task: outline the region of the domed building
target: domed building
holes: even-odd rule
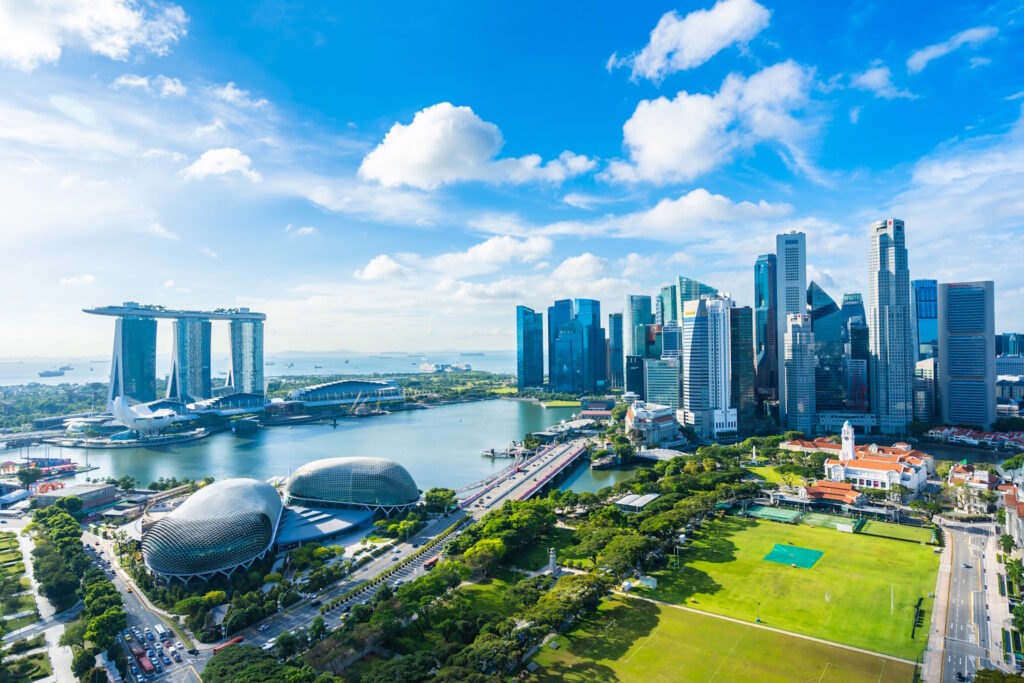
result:
[[[217,574],[229,576],[238,568],[248,568],[256,560],[265,556],[273,547],[284,508],[278,493],[270,484],[253,479],[239,478],[215,482],[200,489],[142,534],[143,561],[149,570],[161,578],[187,581],[192,578],[208,579]]]
[[[306,464],[297,469],[288,480],[286,486],[286,503],[312,507],[333,507],[356,508],[383,512],[387,515],[413,507],[420,501],[420,493],[416,484],[406,469],[397,463],[385,459],[365,457],[340,457],[317,460]]]

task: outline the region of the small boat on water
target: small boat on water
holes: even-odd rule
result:
[[[64,371],[71,371],[75,368],[74,367],[70,365],[64,365],[59,368],[59,370]]]
[[[62,369],[55,370],[45,370],[38,373],[39,377],[43,378],[64,376],[65,371]]]

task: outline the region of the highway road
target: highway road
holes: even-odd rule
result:
[[[960,529],[948,528],[949,541],[952,545],[952,560],[946,630],[944,645],[942,675],[942,683],[957,683],[959,673],[966,680],[971,680],[978,669],[992,666],[988,657],[989,647],[989,611],[986,602],[986,581],[997,579],[985,575],[983,560],[988,536],[987,530],[970,528]]]

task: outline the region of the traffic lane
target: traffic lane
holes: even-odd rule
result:
[[[951,590],[943,672],[943,681],[957,682],[957,674],[971,678],[979,667],[983,668],[989,664],[987,656],[987,630],[984,626],[987,614],[983,596],[979,599],[979,592],[983,585],[982,575],[977,566],[981,558],[983,547],[978,545],[972,534],[951,532],[955,561],[952,571]]]

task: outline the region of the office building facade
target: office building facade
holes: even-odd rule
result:
[[[208,320],[189,318],[173,320],[173,347],[172,364],[166,394],[167,398],[187,403],[212,398],[211,365],[211,345],[212,323]]]
[[[668,285],[662,287],[660,291],[659,298],[661,302],[662,320],[657,322],[664,324],[670,322],[678,322],[679,318],[678,303],[678,289],[676,285]]]
[[[152,318],[125,316],[116,318],[115,324],[114,345],[108,394],[108,410],[116,397],[123,397],[130,403],[144,403],[156,400],[156,345],[157,321]]]
[[[914,420],[923,424],[931,424],[935,422],[936,374],[936,358],[932,357],[918,361],[915,366],[914,391],[914,411],[913,416]]]
[[[265,393],[264,374],[263,321],[239,319],[230,321],[230,333],[231,363],[228,379],[228,385],[234,388],[235,393],[244,393],[261,394]]]
[[[560,328],[573,319],[573,308],[571,299],[555,301],[547,310],[548,334],[548,382],[553,386],[555,382],[555,344]]]
[[[642,356],[630,355],[625,356],[624,378],[625,384],[625,391],[630,392],[638,396],[641,401],[646,400],[645,396],[646,392],[644,370],[644,363],[645,359]]]
[[[778,235],[776,239],[776,286],[777,308],[777,339],[782,343],[788,330],[788,316],[793,315],[806,315],[806,237],[803,232],[794,232]],[[786,415],[789,404],[787,397],[787,374],[784,370],[785,366],[785,345],[780,343],[778,354],[778,385],[779,417],[781,426],[788,424]]]
[[[776,268],[777,260],[775,254],[764,254],[757,257],[754,269],[754,343],[757,402],[763,411],[763,403],[777,399],[778,389],[778,334],[777,321]]]
[[[600,302],[592,299],[576,299],[574,303],[574,314],[582,329],[582,369],[580,393],[592,393],[604,389],[607,384],[606,369],[605,331],[601,324]]]
[[[608,363],[609,383],[612,388],[624,388],[624,357],[623,334],[623,313],[610,313],[608,317]]]
[[[938,389],[941,419],[946,424],[977,427],[989,431],[996,419],[996,382],[994,316],[994,285],[992,281],[944,283],[938,284],[938,313],[939,347]]]
[[[731,399],[731,301],[727,297],[705,298],[683,302],[683,422],[704,437],[716,437],[723,433],[737,431],[737,415]]]
[[[718,289],[700,282],[694,279],[683,276],[677,278],[676,290],[677,306],[677,320],[681,322],[683,315],[683,311],[685,302],[690,301],[695,301],[705,296],[713,297],[718,295]]]
[[[755,389],[754,349],[753,334],[753,311],[751,307],[734,307],[729,309],[730,319],[730,368],[731,386],[730,391],[731,405],[736,411],[738,432],[748,433],[753,431],[757,413]]]
[[[635,350],[636,346],[635,336],[637,332],[637,327],[641,325],[654,325],[654,320],[651,297],[646,295],[626,295],[623,313],[623,346],[625,356],[636,355],[644,356],[643,352],[637,354]],[[626,373],[626,390],[636,393],[642,393],[642,387],[630,387],[628,373]]]
[[[681,358],[683,345],[682,328],[676,321],[671,321],[662,326],[661,333],[661,349],[660,356],[663,358],[669,357],[674,358]]]
[[[812,435],[816,429],[817,419],[815,380],[815,343],[811,317],[806,314],[790,314],[787,318],[787,331],[784,337],[784,346],[785,356],[784,363],[787,405],[785,413],[786,417],[785,428],[802,432],[806,435]]]
[[[543,315],[525,306],[520,305],[516,307],[517,371],[517,384],[520,392],[527,388],[541,388],[544,383],[544,367],[543,344],[544,339],[543,324]]]
[[[816,410],[821,411],[840,411],[847,408],[846,399],[847,385],[846,372],[847,362],[842,331],[842,314],[838,305],[817,283],[812,281],[807,289],[807,305],[811,320],[815,343],[815,355],[817,359],[815,370]]]
[[[645,384],[644,401],[648,403],[667,406],[676,411],[680,406],[680,360],[676,358],[666,358],[662,359],[645,359],[644,364],[644,380]]]
[[[928,358],[932,358],[937,355],[938,333],[937,280],[920,279],[911,281],[911,304],[912,324],[911,329],[914,336],[914,350],[916,354],[915,362]]]
[[[874,222],[870,228],[868,319],[870,360],[869,367],[870,402],[872,410],[877,416],[882,434],[901,435],[905,433],[913,415],[912,387],[916,355],[911,327],[910,286],[909,270],[903,220],[894,218]]]
[[[581,393],[583,389],[584,361],[584,328],[578,319],[572,318],[557,329],[553,350],[554,362],[553,374],[550,380],[551,387],[557,392],[564,393]]]

